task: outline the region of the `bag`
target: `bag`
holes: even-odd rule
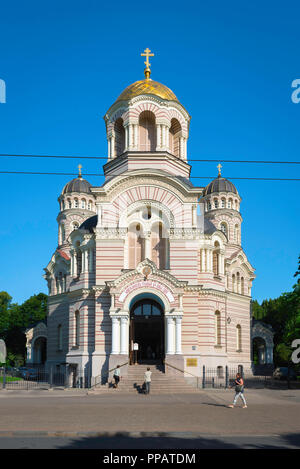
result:
[[[242,392],[243,390],[243,385],[236,385],[235,388],[236,393]]]

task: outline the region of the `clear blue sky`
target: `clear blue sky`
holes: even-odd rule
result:
[[[300,161],[300,105],[291,101],[292,81],[300,77],[300,7],[298,2],[266,1],[219,1],[125,2],[75,1],[18,1],[2,2],[0,18],[0,78],[6,81],[8,102],[0,105],[0,153],[42,154],[102,156],[108,154],[103,115],[126,86],[143,77],[144,64],[140,53],[148,46],[155,54],[152,62],[152,78],[171,88],[192,116],[188,152],[190,158]],[[0,175],[2,197],[0,234],[1,251],[0,290],[7,290],[16,302],[22,302],[32,294],[47,290],[42,274],[57,244],[58,195],[70,177]],[[299,252],[299,182],[258,182],[233,180],[242,198],[242,244],[257,274],[252,294],[255,299],[273,298],[292,288]],[[300,177],[300,167],[296,165],[256,165],[223,163],[224,177]],[[18,170],[76,172],[80,160],[25,159],[0,157],[0,170]],[[216,163],[193,163],[192,176],[217,176]],[[83,173],[102,173],[102,163],[94,160],[84,160]],[[103,177],[88,178],[93,185],[102,185]],[[209,178],[192,181],[199,186],[209,184]]]

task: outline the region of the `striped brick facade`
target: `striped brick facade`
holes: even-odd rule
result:
[[[99,376],[116,364],[128,362],[131,345],[130,313],[136,298],[155,298],[162,308],[165,334],[164,357],[167,362],[199,376],[203,365],[216,367],[243,365],[247,368],[251,366],[250,311],[251,289],[254,273],[241,245],[241,232],[240,197],[237,192],[228,192],[204,194],[204,187],[194,187],[189,180],[190,168],[187,162],[186,151],[190,116],[178,101],[168,101],[154,95],[132,97],[128,102],[118,101],[108,110],[105,119],[109,149],[108,162],[104,167],[106,179],[102,187],[90,187],[87,194],[67,193],[60,196],[59,226],[65,225],[60,233],[58,247],[45,270],[49,288],[48,335],[47,364],[76,364],[81,368],[88,368],[93,376]],[[143,153],[139,147],[139,115],[146,110],[154,114],[157,150]],[[160,226],[167,241],[164,248],[163,267],[154,262],[152,234],[155,226]],[[129,268],[131,254],[128,235],[132,226],[138,230],[141,248],[135,268]],[[168,133],[173,128],[177,129],[172,148],[179,154],[171,154]],[[88,207],[84,202],[74,207],[75,197],[89,201]],[[121,156],[117,154],[120,148],[124,150]]]

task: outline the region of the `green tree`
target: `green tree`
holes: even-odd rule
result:
[[[26,356],[26,341],[25,330],[29,327],[46,318],[47,314],[47,295],[41,293],[31,296],[30,298],[20,305],[11,302],[12,298],[7,292],[0,292],[0,337],[4,339],[7,349],[8,364],[11,365],[18,366],[24,363]]]

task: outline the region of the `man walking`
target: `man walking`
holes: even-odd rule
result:
[[[149,366],[147,369],[147,370],[144,375],[144,380],[146,389],[145,394],[149,394],[150,392],[151,377],[152,373],[150,370]]]

